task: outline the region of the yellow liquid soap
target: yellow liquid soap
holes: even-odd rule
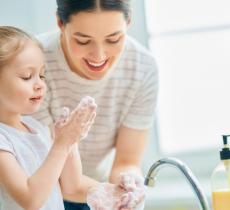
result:
[[[213,207],[214,210],[230,210],[230,190],[225,190],[227,191],[215,191],[212,193]]]

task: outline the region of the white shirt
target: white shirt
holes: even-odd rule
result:
[[[34,133],[24,132],[4,124],[0,122],[0,150],[8,151],[14,155],[18,162],[25,172],[28,177],[32,175],[41,165],[48,153],[50,140],[50,136],[47,128],[43,127],[39,122],[34,119],[30,117],[23,117],[22,120]],[[49,197],[40,210],[64,210],[63,200],[60,188],[58,182]],[[3,187],[0,187],[0,196],[1,210],[23,210],[13,199]]]

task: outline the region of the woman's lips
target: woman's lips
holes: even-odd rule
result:
[[[88,67],[91,71],[98,72],[102,71],[106,65],[108,61],[108,59],[98,63],[92,62],[89,61],[85,59],[85,61]]]

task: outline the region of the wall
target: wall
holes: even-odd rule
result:
[[[51,30],[56,28],[56,19],[55,15],[56,11],[56,0],[49,0],[49,5],[46,4],[47,0],[22,0],[18,1],[12,0],[0,0],[0,25],[14,25],[20,27],[25,30],[31,33],[35,34]],[[133,9],[132,13],[133,17],[132,25],[129,32],[131,34],[135,37],[142,43],[147,47],[147,37],[145,20],[144,5],[144,1],[137,0],[133,0]]]

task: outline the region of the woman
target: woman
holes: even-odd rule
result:
[[[46,64],[46,77],[48,92],[46,100],[36,117],[47,124],[54,122],[59,115],[63,106],[73,109],[83,95],[89,95],[95,98],[98,107],[96,120],[89,134],[85,140],[79,143],[79,148],[82,160],[84,180],[80,190],[74,194],[65,194],[65,209],[88,209],[87,204],[78,204],[74,202],[85,203],[88,189],[95,184],[96,180],[102,181],[106,179],[108,165],[112,165],[108,175],[110,183],[119,183],[119,175],[123,172],[129,172],[141,176],[140,164],[154,113],[157,91],[157,72],[155,62],[150,53],[133,39],[126,34],[131,21],[130,0],[57,0],[57,22],[60,30],[39,36],[45,50]],[[115,154],[113,163],[109,164],[105,161],[115,147]]]

